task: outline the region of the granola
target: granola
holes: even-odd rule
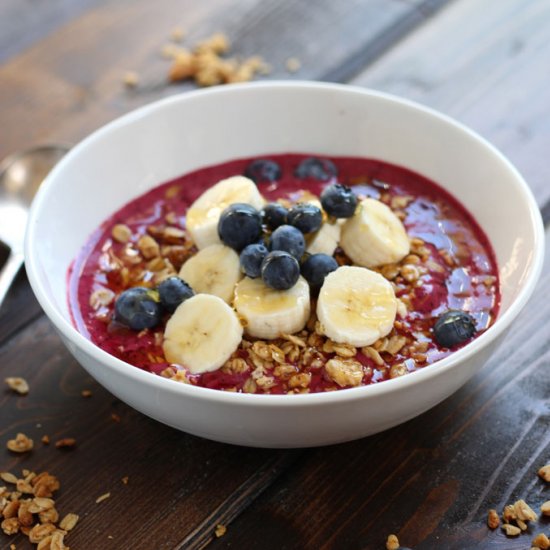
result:
[[[250,81],[258,74],[264,75],[270,73],[270,67],[260,56],[254,56],[241,60],[234,57],[225,57],[231,47],[226,35],[222,33],[216,33],[208,38],[197,43],[195,47],[191,49],[173,44],[167,44],[161,49],[162,56],[172,61],[168,76],[170,81],[175,82],[191,79],[200,86],[209,86]]]
[[[309,319],[305,314],[303,330],[280,332],[275,339],[252,337],[250,323],[242,314],[239,319],[245,334],[235,351],[223,359],[217,371],[196,374],[180,361],[167,359],[163,347],[165,316],[160,326],[129,333],[113,319],[114,306],[123,291],[138,287],[150,291],[151,300],[158,300],[157,286],[164,280],[178,274],[187,261],[199,252],[185,223],[186,209],[190,202],[186,192],[187,175],[150,192],[148,204],[155,204],[156,210],[144,210],[141,221],[120,211],[105,227],[105,240],[98,241],[95,264],[82,257],[84,271],[94,281],[88,304],[80,304],[82,322],[94,341],[97,334],[106,350],[123,360],[177,382],[237,392],[289,394],[328,391],[372,384],[406,375],[449,355],[453,351],[434,343],[434,316],[449,304],[445,301],[450,292],[455,303],[467,300],[463,290],[467,285],[486,304],[493,304],[477,312],[479,325],[486,329],[498,310],[498,281],[489,251],[482,251],[482,242],[474,241],[475,252],[484,254],[486,268],[478,272],[463,261],[472,253],[457,246],[457,251],[438,246],[414,232],[415,217],[423,210],[443,208],[435,195],[418,196],[404,186],[376,185],[368,177],[340,174],[342,181],[356,188],[358,197],[373,197],[414,228],[408,236],[409,251],[400,259],[370,268],[390,285],[396,300],[395,319],[385,334],[368,345],[357,346],[326,336],[327,331],[317,316],[316,294],[311,291]],[[186,52],[174,44],[165,50],[181,68],[193,58],[207,78],[207,59],[222,55],[229,46],[223,36],[215,36]],[[303,189],[279,197],[276,190],[268,198],[287,208],[306,200],[318,201],[320,185],[291,181]],[[451,213],[446,203],[445,216],[455,216],[465,231],[464,241],[475,240],[475,230],[466,228],[458,207]],[[248,160],[228,163],[228,172],[219,172],[221,177],[245,172]],[[354,264],[341,247],[336,247],[333,255],[339,266],[348,266]],[[275,158],[286,166],[286,173],[292,174],[296,163],[302,159],[289,155]],[[334,224],[324,212],[323,224]],[[368,166],[368,161],[353,159],[361,166]],[[267,194],[266,188],[261,182],[257,187]],[[223,165],[209,170],[226,170]]]
[[[33,440],[29,438],[29,437],[22,433],[18,433],[14,439],[10,439],[7,443],[7,447],[10,451],[18,453],[23,453],[28,452],[32,450],[34,445]]]
[[[5,382],[9,388],[20,395],[24,395],[28,394],[29,390],[29,386],[27,382],[24,378],[18,377],[6,377]]]
[[[37,548],[41,550],[69,550],[65,543],[65,536],[76,526],[79,516],[73,513],[68,513],[59,523],[59,515],[53,495],[60,487],[59,480],[47,472],[36,473],[24,469],[20,478],[10,472],[0,472],[0,478],[5,482],[15,486],[15,490],[10,491],[5,487],[1,488],[0,495],[0,509],[3,520],[0,527],[5,535],[15,535],[21,532],[26,535],[32,544],[38,544]]]

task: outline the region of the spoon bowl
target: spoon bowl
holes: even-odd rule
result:
[[[69,150],[69,145],[45,145],[39,146],[10,155],[0,163],[0,219],[2,223],[0,227],[0,240],[10,248],[10,255],[0,274],[0,306],[23,261],[23,245],[26,225],[30,206],[33,198],[40,185],[48,173],[53,167]]]

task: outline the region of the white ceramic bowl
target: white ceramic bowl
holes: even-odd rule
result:
[[[101,128],[73,149],[51,172],[34,201],[26,236],[26,266],[33,291],[68,349],[89,373],[117,397],[152,418],[189,433],[224,442],[261,447],[301,447],[330,444],[355,439],[390,428],[424,412],[457,390],[481,367],[530,296],[542,268],[544,230],[537,206],[524,180],[502,154],[475,133],[447,117],[419,105],[381,93],[345,86],[306,82],[279,82],[228,86],[176,96],[139,109]],[[443,185],[471,211],[488,235],[496,253],[501,281],[502,302],[500,314],[494,325],[472,343],[446,359],[411,374],[376,385],[322,394],[269,396],[229,393],[180,384],[140,370],[107,354],[78,333],[72,325],[67,304],[67,269],[91,233],[117,208],[156,185],[197,168],[241,157],[284,152],[370,157],[407,167]]]

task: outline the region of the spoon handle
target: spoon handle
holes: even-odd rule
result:
[[[0,273],[0,307],[1,307],[5,297],[23,262],[23,253],[16,253],[12,252]]]

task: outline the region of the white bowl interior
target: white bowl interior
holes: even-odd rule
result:
[[[172,98],[137,111],[101,129],[75,148],[51,173],[36,199],[28,232],[27,252],[38,284],[49,302],[70,322],[67,304],[67,270],[83,244],[104,219],[132,198],[160,183],[200,167],[236,158],[269,153],[300,152],[373,158],[401,165],[432,179],[448,190],[465,205],[483,227],[494,247],[500,271],[502,298],[501,313],[505,312],[514,301],[532,267],[537,237],[536,207],[520,176],[495,149],[464,128],[430,111],[385,95],[331,85],[303,84],[240,86]]]

